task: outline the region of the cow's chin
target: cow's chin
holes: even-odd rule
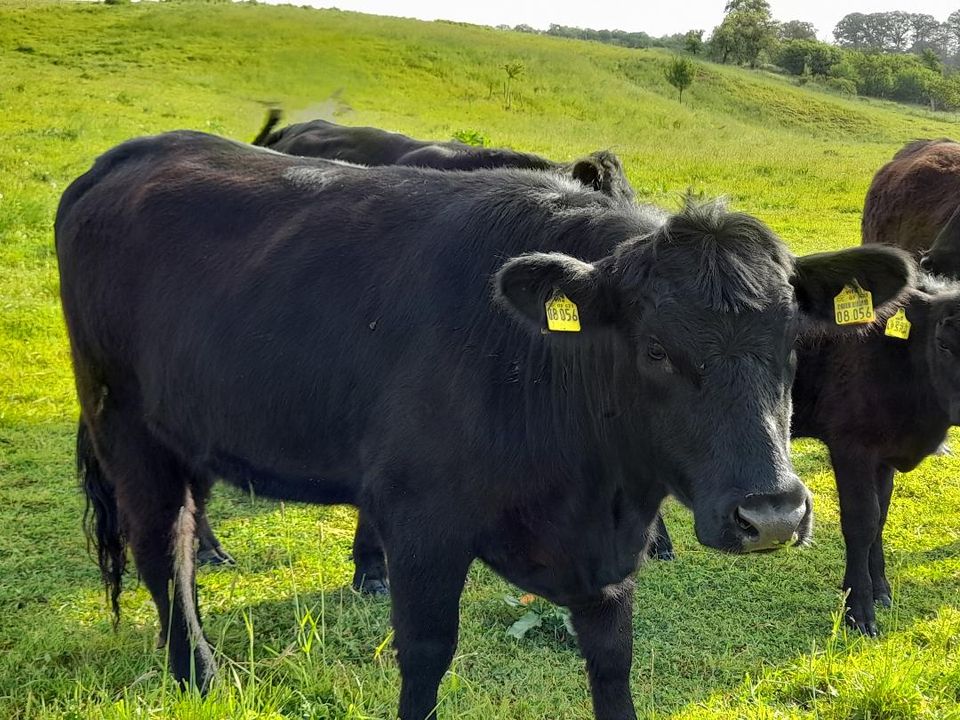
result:
[[[731,528],[720,523],[714,518],[702,523],[695,516],[695,532],[698,542],[706,547],[728,553],[739,554],[747,552],[743,539]]]

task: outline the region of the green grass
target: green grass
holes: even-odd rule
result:
[[[956,117],[795,87],[781,78],[705,64],[680,107],[662,75],[663,54],[439,23],[423,23],[290,7],[178,4],[110,6],[0,3],[0,466],[0,718],[392,718],[400,679],[390,650],[389,605],[346,591],[354,515],[349,509],[279,506],[218,488],[210,514],[239,567],[200,573],[207,630],[222,654],[222,682],[207,700],[174,692],[155,644],[155,613],[145,591],[130,581],[119,632],[114,635],[94,564],[86,554],[80,526],[82,501],[72,474],[72,435],[76,412],[67,346],[58,305],[52,222],[59,194],[98,154],[130,136],[189,126],[249,140],[260,127],[266,101],[433,138],[474,130],[501,144],[565,159],[605,146],[618,152],[642,198],[674,207],[685,189],[730,196],[735,206],[761,216],[800,253],[857,244],[862,200],[873,172],[907,139],[955,134]],[[789,718],[851,720],[960,718],[960,458],[934,458],[898,479],[887,535],[896,606],[879,614],[885,633],[877,642],[848,637],[833,624],[844,560],[833,483],[821,445],[798,441],[793,459],[816,495],[818,543],[810,549],[758,557],[727,557],[697,546],[686,511],[668,506],[680,559],[641,569],[635,616],[634,694],[640,713],[649,718]],[[477,565],[464,594],[460,651],[441,689],[444,718],[589,718],[589,699],[581,661],[569,639],[554,625],[533,631],[518,642],[504,633],[518,615],[502,598],[517,591]],[[524,62],[510,110],[503,108],[503,63]]]

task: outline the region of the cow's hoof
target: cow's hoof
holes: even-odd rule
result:
[[[933,454],[936,456],[952,456],[953,453],[948,442],[944,441],[937,449]]]
[[[876,637],[879,633],[876,621],[874,605],[875,597],[874,587],[867,590],[855,592],[851,590],[846,599],[845,621],[848,626],[860,633],[869,637]],[[879,586],[876,590],[883,590]]]
[[[384,597],[389,596],[389,587],[385,580],[378,578],[363,577],[359,580],[355,579],[353,585],[356,590],[363,594],[375,597]]]
[[[210,565],[214,566],[225,565],[235,565],[236,561],[226,551],[221,548],[212,548],[208,549],[199,550],[197,554],[197,560],[200,565]]]
[[[651,555],[653,559],[664,561],[672,561],[676,559],[676,554],[673,548],[655,548]]]
[[[891,595],[887,592],[880,592],[875,595],[875,603],[881,607],[889,609],[892,605],[892,599]]]
[[[880,630],[878,629],[876,620],[859,620],[848,612],[847,617],[847,623],[851,628],[859,633],[868,637],[876,637],[880,634]]]

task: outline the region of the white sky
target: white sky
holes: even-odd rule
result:
[[[705,29],[708,33],[721,21],[726,0],[478,0],[472,1],[448,0],[265,0],[272,3],[284,2],[359,11],[373,14],[420,18],[425,20],[448,19],[487,25],[510,24],[526,24],[545,30],[550,23],[598,29],[619,29],[627,31],[642,31],[654,36],[683,32],[690,29]],[[822,39],[831,40],[833,27],[845,15],[852,12],[866,13],[898,10],[931,14],[942,22],[952,12],[960,8],[960,0],[793,0],[769,0],[774,18],[780,21],[797,19],[813,23]]]

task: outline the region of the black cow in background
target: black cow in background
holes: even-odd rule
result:
[[[850,282],[871,289],[878,306],[898,296],[912,277],[912,263],[892,247],[860,248],[796,259],[761,222],[718,206],[692,207],[666,219],[545,173],[510,170],[457,174],[402,166],[371,169],[274,153],[200,133],[180,132],[126,142],[105,154],[64,192],[55,225],[61,293],[81,408],[78,451],[103,576],[116,601],[128,544],[156,605],[174,677],[206,687],[215,675],[214,657],[200,626],[195,593],[193,544],[197,504],[217,476],[270,498],[359,505],[382,541],[390,566],[392,620],[401,678],[400,719],[434,718],[438,685],[457,648],[459,598],[470,564],[478,558],[518,586],[571,609],[599,720],[635,719],[631,693],[633,573],[664,495],[671,493],[693,509],[699,541],[732,552],[769,549],[808,539],[812,517],[809,492],[793,472],[789,455],[789,396],[796,336],[812,325],[830,333],[833,297]]]
[[[569,163],[561,163],[533,154],[508,149],[477,147],[454,141],[425,141],[377,128],[346,126],[319,119],[291,125],[274,131],[282,116],[278,109],[270,109],[265,126],[251,143],[291,155],[339,160],[367,166],[401,165],[450,170],[470,171],[501,168],[527,169],[554,172],[570,177],[586,187],[618,199],[631,201],[635,199],[635,194],[616,155],[603,149]]]
[[[891,606],[891,588],[885,574],[883,531],[891,498],[894,471],[908,472],[940,447],[950,426],[960,424],[960,284],[924,275],[918,288],[910,293],[889,328],[882,323],[859,336],[811,337],[798,348],[796,377],[793,388],[792,436],[816,438],[827,444],[840,500],[841,525],[846,547],[846,569],[842,587],[848,591],[846,619],[851,626],[870,636],[878,634],[874,605]],[[662,552],[673,551],[661,518],[660,543]]]
[[[958,198],[958,205],[946,224],[937,235],[929,249],[920,260],[921,267],[931,273],[955,279],[960,279],[960,198]]]

